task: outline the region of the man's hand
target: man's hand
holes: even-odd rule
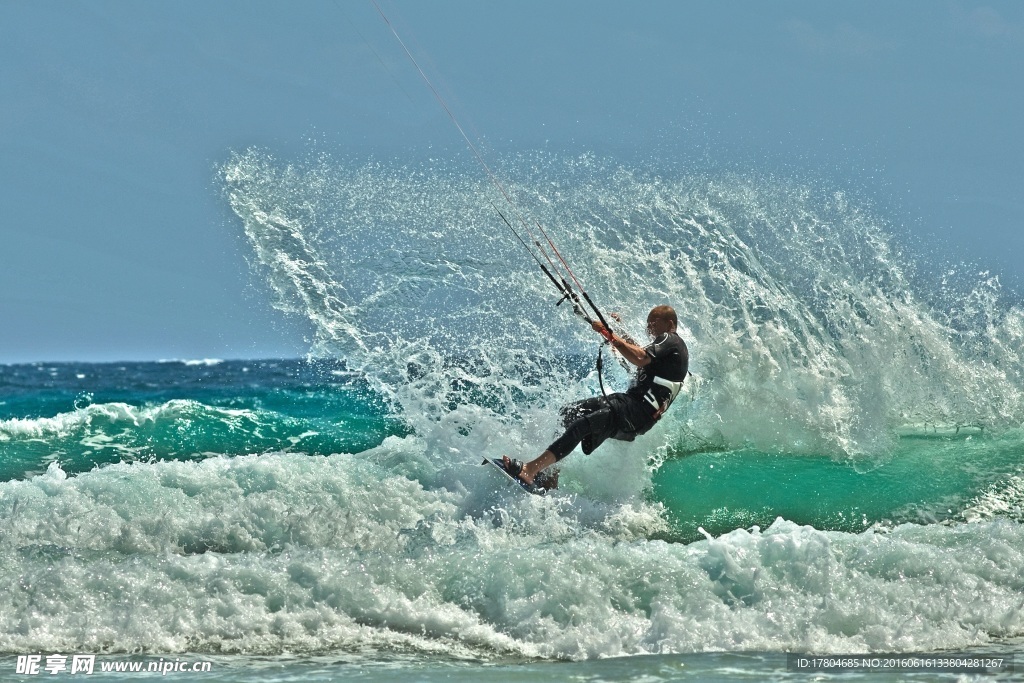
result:
[[[613,336],[628,343],[635,346],[639,346],[639,344],[629,335],[621,330],[621,327],[618,335],[606,336],[603,331],[606,328],[598,322],[593,323],[595,331],[597,331],[603,335],[607,341],[614,342]],[[620,324],[622,323],[622,317],[616,312],[612,312],[606,315],[616,322]]]
[[[612,342],[614,341],[614,335],[601,322],[597,321],[592,321],[591,325],[593,329],[604,337],[607,341]]]

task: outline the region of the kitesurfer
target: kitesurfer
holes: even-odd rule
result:
[[[677,319],[675,311],[668,305],[657,306],[649,313],[647,329],[654,342],[644,348],[624,335],[615,335],[599,310],[540,222],[528,220],[517,208],[505,186],[491,170],[475,145],[380,8],[374,0],[374,4],[431,91],[460,133],[481,166],[521,224],[522,233],[496,205],[496,211],[512,233],[536,262],[561,296],[556,305],[569,301],[573,312],[587,322],[628,361],[639,368],[636,379],[627,391],[577,402],[563,409],[561,415],[567,431],[537,458],[525,464],[504,456],[500,463],[495,463],[530,489],[557,487],[557,474],[537,478],[546,469],[563,458],[582,442],[584,453],[588,454],[609,438],[631,441],[651,428],[676,397],[687,374],[689,350],[676,333]],[[590,319],[583,302],[598,318]],[[532,221],[544,242],[532,231]],[[598,376],[601,370],[598,353]]]
[[[678,319],[673,307],[661,304],[651,310],[647,318],[647,331],[654,341],[643,348],[628,336],[612,334],[601,322],[593,321],[592,328],[606,338],[615,350],[639,370],[627,392],[589,398],[562,408],[561,414],[565,432],[534,460],[524,463],[504,455],[502,464],[508,472],[530,487],[553,488],[557,485],[557,474],[549,474],[546,469],[565,457],[582,443],[583,453],[589,454],[608,438],[630,441],[648,431],[658,420],[678,394],[688,371],[688,348],[677,333]]]

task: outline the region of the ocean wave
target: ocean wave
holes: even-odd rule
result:
[[[182,462],[120,464],[68,478],[55,464],[42,477],[0,484],[0,510],[7,522],[0,532],[0,578],[13,588],[0,596],[0,650],[7,652],[82,650],[102,652],[225,652],[412,651],[490,658],[512,654],[530,657],[576,659],[641,654],[725,650],[839,652],[915,651],[960,648],[1024,633],[1021,573],[1024,526],[1002,519],[947,525],[904,525],[855,533],[827,532],[779,519],[767,529],[743,529],[687,544],[656,540],[658,508],[636,502],[595,506],[579,496],[532,497],[507,488],[485,468],[452,468],[430,485],[396,472],[391,463],[413,461],[418,439],[393,439],[361,457],[272,454]]]
[[[314,404],[317,409],[311,412],[308,405],[284,405],[298,414],[292,415],[267,408],[236,408],[212,405],[191,399],[174,399],[156,404],[135,405],[119,402],[89,404],[71,411],[48,417],[0,419],[0,442],[5,450],[0,464],[0,480],[16,479],[39,474],[55,461],[69,473],[83,472],[100,465],[141,460],[200,459],[215,454],[237,455],[282,450],[295,450],[310,454],[356,452],[376,443],[395,430],[394,426],[378,417],[352,412],[333,413],[329,411],[344,406],[345,393],[329,402],[325,399]],[[276,402],[289,404],[287,395]]]
[[[193,400],[175,399],[159,405],[136,406],[118,402],[91,405],[51,417],[29,418],[13,418],[0,421],[0,441],[8,441],[19,438],[39,439],[54,436],[66,436],[88,427],[100,424],[140,427],[151,425],[163,420],[175,420],[194,417],[204,414],[215,416],[226,424],[239,425],[243,420],[255,421],[257,417],[254,411],[242,409],[231,409],[208,406]]]

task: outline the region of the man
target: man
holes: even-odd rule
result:
[[[670,306],[663,305],[652,308],[647,319],[647,332],[654,340],[649,346],[641,347],[629,337],[610,335],[598,321],[593,323],[594,330],[609,338],[611,346],[638,369],[638,374],[628,391],[583,400],[563,408],[561,412],[566,431],[537,458],[525,464],[503,455],[502,467],[529,487],[550,488],[557,486],[557,476],[543,471],[565,457],[582,442],[584,454],[589,454],[608,438],[630,441],[649,430],[661,416],[678,394],[688,371],[688,348],[676,332],[678,324],[676,313]]]

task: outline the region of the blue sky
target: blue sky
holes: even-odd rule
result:
[[[227,209],[213,171],[234,150],[265,146],[283,159],[305,155],[313,144],[343,159],[416,160],[428,154],[464,158],[468,150],[368,0],[103,2],[0,1],[0,313],[0,361],[297,356],[306,351],[301,328],[271,310],[266,293],[249,273],[241,227]],[[850,187],[877,202],[897,229],[957,260],[975,262],[1014,286],[1024,282],[1024,132],[1024,3],[921,0],[898,2],[421,2],[390,0],[381,5],[473,136],[493,154],[542,149],[616,157],[627,161],[657,158],[698,168],[720,165],[814,175]]]

